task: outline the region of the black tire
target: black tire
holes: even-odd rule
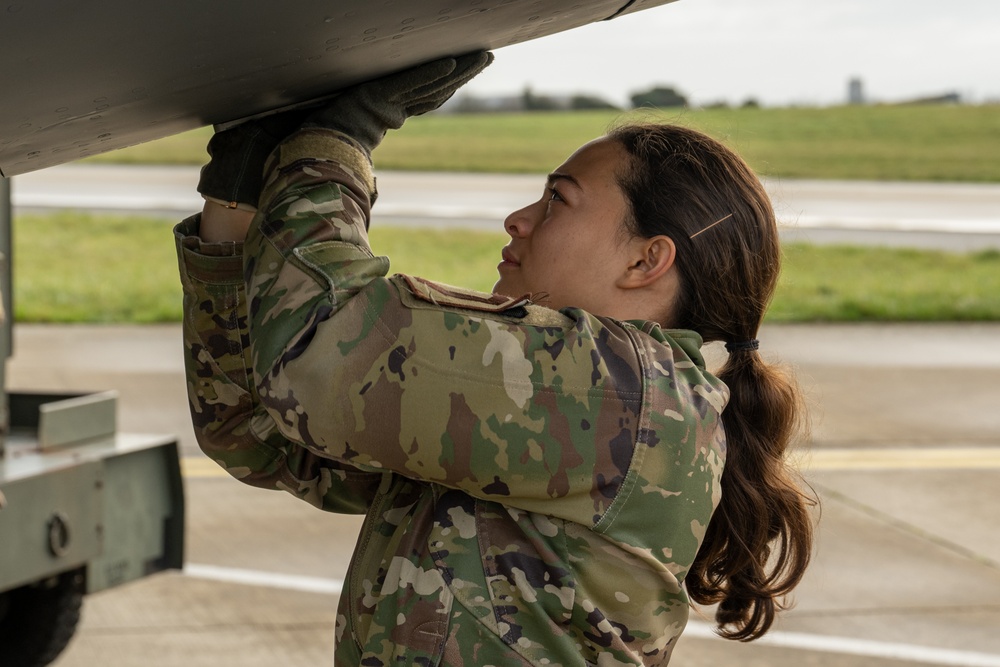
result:
[[[48,579],[0,594],[0,665],[7,667],[42,667],[54,661],[70,642],[80,618],[84,589],[84,578],[81,570],[61,574]]]

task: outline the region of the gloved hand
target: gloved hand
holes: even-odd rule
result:
[[[294,109],[248,121],[215,133],[207,145],[210,161],[202,168],[197,189],[204,197],[226,203],[232,208],[256,207],[262,190],[264,165],[269,155],[278,144],[289,135],[299,129],[304,120],[315,111],[315,106],[304,109]]]
[[[429,112],[441,106],[461,87],[489,65],[493,60],[493,55],[485,50],[453,58],[443,58],[349,88],[327,105],[309,117],[303,127],[321,127],[337,130],[353,138],[371,153],[379,144],[388,130],[400,128],[408,117]]]

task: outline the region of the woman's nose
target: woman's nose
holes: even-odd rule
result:
[[[533,225],[530,214],[532,205],[529,205],[514,211],[507,216],[504,222],[505,231],[512,237],[524,237],[528,235]]]

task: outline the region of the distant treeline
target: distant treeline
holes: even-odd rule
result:
[[[519,95],[480,97],[466,94],[459,96],[442,110],[451,113],[472,113],[550,111],[586,111],[599,110],[622,111],[641,109],[684,109],[694,107],[705,109],[757,108],[762,106],[757,98],[751,96],[736,104],[721,100],[693,105],[686,94],[671,85],[658,85],[635,92],[629,96],[629,105],[625,107],[613,103],[598,95],[583,93],[568,95],[540,95],[527,86]],[[961,94],[952,92],[938,95],[923,96],[891,103],[889,105],[924,105],[963,104]],[[886,104],[857,101],[857,105],[881,106]]]
[[[592,110],[502,113],[448,114],[433,113],[410,119],[402,129],[390,134],[374,155],[379,169],[547,173],[583,143],[606,132],[613,125],[631,120],[664,121],[692,126],[733,146],[761,175],[800,178],[932,181],[1000,182],[1000,114],[996,106],[941,104],[933,105],[846,105],[833,107],[769,108],[691,108],[620,110]],[[208,159],[204,148],[213,131],[208,127],[88,159],[103,162],[161,164],[202,164]]]
[[[563,96],[537,94],[528,86],[520,95],[489,97],[479,97],[468,95],[463,95],[447,106],[446,110],[453,113],[516,112],[529,111],[607,110],[625,110],[621,107],[598,95],[582,94]],[[630,109],[647,108],[684,108],[689,106],[688,97],[671,86],[656,86],[647,90],[636,92],[630,96]]]
[[[582,144],[605,133],[611,126],[631,121],[666,122],[694,127],[728,144],[744,156],[757,172],[767,177],[872,180],[1000,182],[1000,115],[996,106],[940,105],[846,105],[833,107],[710,109],[689,108],[588,111],[563,111],[449,115],[435,114],[414,118],[386,140],[374,155],[378,168],[439,171],[548,172]]]

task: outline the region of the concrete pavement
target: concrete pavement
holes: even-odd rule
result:
[[[861,182],[765,179],[785,240],[819,243],[850,243],[942,248],[958,251],[1000,247],[1000,185],[986,184]],[[127,166],[69,164],[15,177],[12,196],[17,211],[65,208],[158,214],[175,220],[201,208],[201,201],[195,190],[199,169],[190,167]],[[378,172],[380,196],[373,213],[375,224],[496,228],[508,213],[540,197],[543,181],[540,175],[453,174],[398,172]]]
[[[672,666],[744,665],[845,667],[849,665],[960,665],[1000,667],[1000,522],[996,509],[1000,500],[1000,325],[768,326],[761,335],[763,349],[793,367],[806,393],[812,424],[810,447],[802,449],[806,477],[821,498],[815,561],[795,595],[797,602],[765,640],[746,645],[710,638],[710,625],[695,619],[678,646]],[[330,664],[337,597],[360,520],[322,514],[284,494],[256,491],[227,478],[197,452],[187,419],[178,327],[20,326],[15,327],[15,355],[8,368],[12,388],[120,389],[120,429],[179,433],[183,444],[188,512],[188,572],[160,575],[88,598],[81,630],[57,667]]]
[[[758,666],[939,665],[1000,666],[1000,521],[996,510],[1000,496],[1000,325],[771,326],[760,336],[766,353],[791,365],[802,385],[810,412],[811,441],[798,453],[806,478],[821,498],[815,561],[795,596],[797,604],[764,640],[746,645],[711,638],[710,623],[695,617],[674,654],[673,666],[743,665]],[[356,517],[325,516],[283,494],[260,492],[229,479],[198,452],[188,421],[178,327],[20,326],[15,327],[15,355],[9,364],[10,388],[121,391],[120,430],[177,433],[183,445],[188,512],[188,571],[157,576],[88,598],[81,630],[56,667],[330,664],[337,597],[361,521]],[[1000,187],[940,184],[873,184],[782,181],[768,184],[786,239],[974,249],[1000,246]],[[197,169],[67,166],[16,178],[13,195],[19,210],[59,207],[154,212],[174,219],[201,207],[194,189]],[[497,225],[506,213],[539,195],[539,176],[389,174],[381,174],[376,224]]]

